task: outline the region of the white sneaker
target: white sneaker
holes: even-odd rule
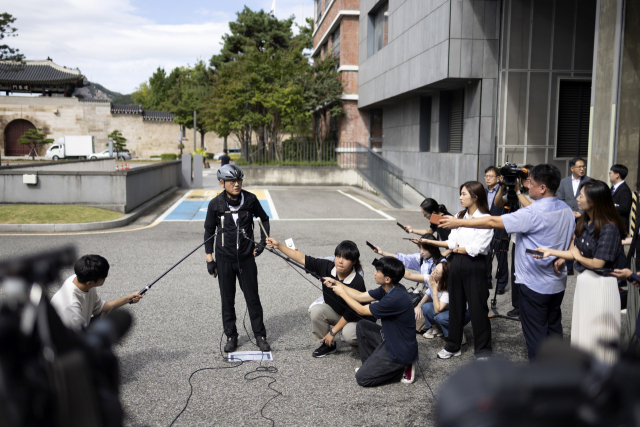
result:
[[[461,350],[455,353],[450,352],[445,349],[442,349],[437,355],[438,358],[441,359],[448,359],[452,357],[457,357],[461,355]]]
[[[401,382],[405,384],[410,384],[414,382],[415,380],[415,364],[413,363],[411,364],[406,366],[403,375]]]
[[[427,339],[432,339],[439,336],[443,336],[443,334],[442,330],[439,325],[434,325],[428,330],[423,335],[423,337]]]
[[[357,373],[360,368],[355,368],[355,373]]]

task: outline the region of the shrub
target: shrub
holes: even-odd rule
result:
[[[177,154],[171,153],[162,153],[160,157],[162,161],[172,161],[177,159]]]
[[[158,159],[162,157],[159,155],[153,155],[149,157],[152,159],[157,158],[158,158]]]

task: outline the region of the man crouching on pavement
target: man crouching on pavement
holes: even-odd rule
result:
[[[392,257],[384,257],[375,261],[375,282],[381,287],[367,292],[361,292],[345,286],[341,282],[329,277],[325,277],[325,285],[329,287],[339,296],[360,316],[372,316],[381,320],[382,326],[367,320],[360,320],[356,327],[357,340],[362,363],[361,367],[356,369],[356,381],[360,386],[369,387],[400,379],[404,383],[413,383],[415,379],[415,364],[418,360],[418,347],[416,338],[414,309],[409,295],[405,287],[398,283],[405,275],[405,268],[400,261]],[[375,304],[368,304],[375,300],[379,302]]]

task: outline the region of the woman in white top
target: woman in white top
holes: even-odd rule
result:
[[[438,358],[447,359],[453,356],[459,356],[462,341],[464,321],[467,303],[471,320],[474,338],[476,358],[488,358],[491,354],[491,327],[489,318],[487,301],[489,296],[489,291],[486,285],[486,265],[484,255],[488,254],[494,230],[486,229],[460,228],[452,230],[447,241],[442,242],[429,240],[421,240],[435,246],[446,247],[454,251],[450,260],[449,295],[449,334],[445,348],[438,353]],[[464,211],[459,212],[457,216],[465,219],[489,216],[489,211],[486,193],[482,184],[476,181],[470,181],[463,184],[460,188],[460,201]]]

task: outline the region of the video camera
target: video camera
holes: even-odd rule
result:
[[[4,292],[3,302],[0,306],[0,425],[4,427],[60,426],[71,427],[118,427],[123,425],[123,412],[119,397],[119,381],[118,362],[111,348],[127,331],[131,323],[131,315],[121,310],[92,323],[87,332],[79,334],[66,328],[46,297],[46,287],[58,279],[61,270],[72,266],[76,259],[75,249],[68,247],[61,250],[0,262],[0,279]]]
[[[438,401],[436,426],[443,427],[569,426],[640,426],[640,356],[629,351],[622,354],[619,362],[611,367],[595,360],[589,355],[564,343],[559,339],[551,339],[541,345],[535,362],[525,366],[517,366],[507,361],[493,360],[470,364],[452,375],[442,387]]]
[[[519,168],[516,164],[512,163],[506,162],[504,166],[500,168],[500,173],[503,177],[503,183],[508,187],[514,188],[517,184],[518,177],[522,183],[528,176],[529,171],[525,168]]]

